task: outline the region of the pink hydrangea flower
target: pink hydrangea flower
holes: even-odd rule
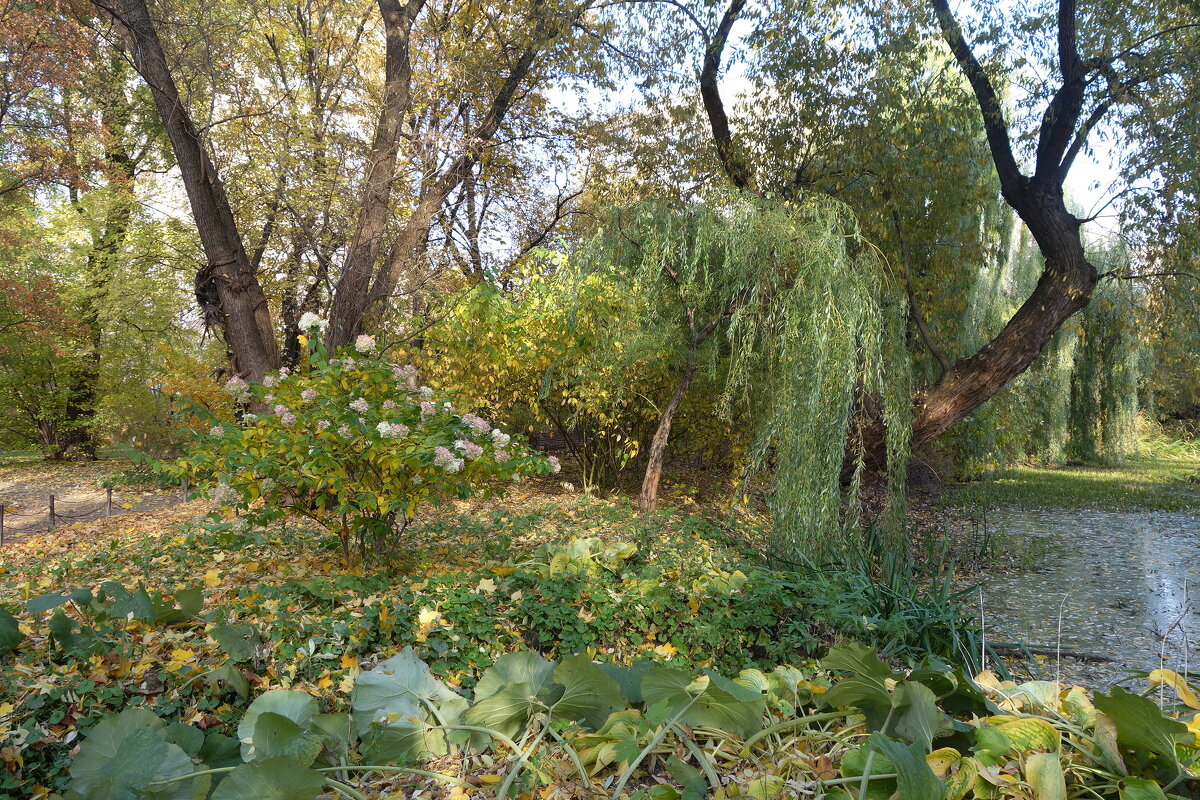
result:
[[[550,464],[552,473],[556,474],[561,471],[561,464],[558,458],[554,456],[549,456],[547,459]]]
[[[475,434],[480,435],[488,433],[491,429],[491,425],[487,421],[472,413],[466,413],[461,416],[462,422],[468,426]]]
[[[483,454],[483,448],[477,444],[468,440],[460,439],[455,441],[455,447],[462,452],[467,459],[473,460],[479,457]]]
[[[316,398],[317,394],[316,390],[311,388],[307,388],[301,392],[301,398],[305,401],[310,401]]]

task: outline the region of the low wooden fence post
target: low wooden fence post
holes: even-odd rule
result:
[[[4,536],[4,513],[5,507],[3,503],[0,503],[0,546],[4,545],[3,544]]]
[[[49,494],[49,507],[48,530],[52,532],[55,528],[55,494]]]
[[[105,513],[105,523],[109,522],[111,516],[112,508],[113,491],[112,487],[107,487],[107,503]]]

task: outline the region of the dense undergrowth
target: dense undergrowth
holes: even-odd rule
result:
[[[175,509],[175,518],[109,529],[97,524],[10,548],[0,572],[0,598],[19,623],[21,644],[0,669],[0,708],[9,737],[0,789],[22,796],[37,786],[62,790],[73,746],[99,719],[136,705],[166,717],[231,731],[251,698],[276,687],[310,692],[329,708],[343,708],[361,670],[410,646],[451,687],[467,688],[504,653],[531,649],[551,659],[581,653],[599,661],[621,663],[650,659],[731,673],[816,657],[832,640],[849,639],[874,643],[891,659],[912,660],[931,650],[949,658],[975,648],[962,611],[944,592],[883,585],[854,570],[779,573],[758,565],[753,520],[742,520],[740,539],[706,517],[706,509],[663,513],[643,524],[628,502],[542,493],[531,488],[504,504],[447,510],[412,529],[402,558],[387,565],[346,567],[330,540],[295,524],[260,530],[195,520],[200,504]]]
[[[859,567],[782,573],[762,566],[762,529],[752,516],[727,519],[687,500],[644,523],[628,502],[568,494],[545,482],[524,484],[502,502],[450,505],[410,529],[405,549],[393,563],[347,567],[332,540],[293,524],[261,529],[202,521],[204,502],[64,530],[6,548],[0,579],[0,648],[0,706],[0,797],[244,797],[382,796],[552,798],[625,795],[657,800],[705,796],[810,797],[1162,797],[1161,787],[1185,793],[1195,742],[1195,699],[1175,675],[1157,676],[1168,711],[1117,690],[1113,714],[1097,711],[1082,689],[1036,682],[1022,687],[940,665],[967,663],[979,647],[947,580],[926,580],[924,588]],[[387,690],[398,706],[373,721],[363,716],[362,686],[390,682],[398,659],[444,702],[439,720],[420,702],[418,733],[403,687]],[[543,678],[515,716],[480,717],[490,693],[513,689],[513,652]],[[830,645],[853,640],[874,647],[889,667],[853,647],[816,666]],[[559,703],[588,675],[587,704]],[[433,723],[489,728],[492,734],[427,730]],[[656,676],[665,704],[646,699],[647,669]],[[262,731],[252,713],[282,702]],[[128,771],[142,762],[173,765],[152,773]],[[209,774],[151,786],[147,783],[208,770]]]

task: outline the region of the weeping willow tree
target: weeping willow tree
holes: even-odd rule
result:
[[[863,472],[861,433],[868,422],[882,418],[887,432],[890,524],[883,525],[887,549],[907,558],[901,523],[911,397],[903,296],[871,249],[861,240],[855,219],[846,206],[823,196],[778,203],[734,192],[685,206],[655,200],[615,211],[595,238],[575,258],[585,268],[617,270],[654,298],[648,306],[675,338],[674,391],[662,409],[650,447],[639,502],[642,511],[653,511],[674,417],[700,370],[724,379],[724,412],[746,411],[754,421],[748,471],[772,476],[773,551],[780,559],[828,561],[860,546],[859,495]],[[843,492],[842,477],[848,470],[853,479]]]

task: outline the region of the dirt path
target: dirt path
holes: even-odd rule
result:
[[[63,462],[24,460],[0,465],[0,501],[4,508],[3,531],[5,545],[47,530],[51,527],[49,508],[50,496],[54,495],[55,511],[54,527],[103,519],[109,510],[107,489],[102,485],[106,479],[131,466],[125,461]],[[165,490],[119,486],[113,489],[111,515],[148,511],[178,504],[184,499],[180,490]]]

